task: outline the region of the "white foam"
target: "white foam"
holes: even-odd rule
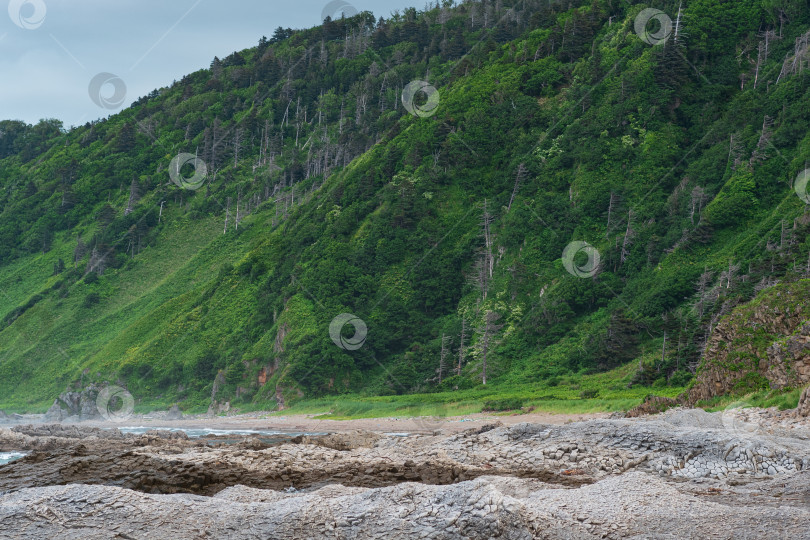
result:
[[[0,465],[5,464],[20,458],[24,457],[27,453],[15,452],[0,452]]]
[[[272,430],[229,430],[206,428],[160,427],[131,426],[117,428],[123,433],[142,434],[151,430],[157,430],[175,432],[184,432],[191,438],[196,438],[208,436],[233,436],[237,437],[244,436],[275,436],[284,435],[288,436],[307,435],[323,435],[326,433],[292,432],[288,432]]]

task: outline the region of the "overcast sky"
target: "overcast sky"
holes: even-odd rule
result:
[[[0,8],[9,7],[0,11],[0,119],[19,119],[33,124],[42,118],[59,118],[68,127],[113,114],[154,89],[169,85],[184,75],[209,66],[214,56],[224,57],[234,51],[254,46],[263,35],[270,37],[276,27],[306,28],[319,24],[324,10],[340,12],[340,4],[348,5],[347,10],[372,11],[379,17],[418,3],[414,0],[52,0],[0,0]],[[90,82],[100,73],[109,73],[119,77],[102,86],[102,96],[108,103],[96,104],[89,95]],[[115,91],[125,89],[127,94],[119,107]]]

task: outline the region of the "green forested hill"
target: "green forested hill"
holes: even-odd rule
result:
[[[254,48],[226,56],[105,120],[66,130],[57,120],[0,123],[0,406],[40,410],[67,388],[109,381],[126,387],[140,404],[181,402],[186,408],[205,408],[213,399],[241,406],[287,404],[298,398],[353,393],[380,395],[531,385],[621,368],[632,387],[682,387],[693,377],[708,337],[722,317],[779,281],[796,281],[810,275],[806,176],[810,151],[810,7],[798,0],[696,0],[643,3],[608,0],[486,0],[403,12],[384,20],[365,13],[308,30],[278,29]],[[181,153],[198,157],[197,177],[190,163],[178,171]]]

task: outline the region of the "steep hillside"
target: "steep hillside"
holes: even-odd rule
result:
[[[810,149],[809,8],[789,0],[699,0],[646,3],[604,1],[484,1],[405,12],[377,22],[368,12],[308,30],[276,29],[274,36],[153,93],[108,119],[65,131],[58,121],[0,123],[0,407],[42,410],[65,389],[109,381],[126,387],[141,405],[181,402],[184,407],[283,405],[301,397],[356,393],[380,395],[522,385],[635,365],[634,386],[681,387],[696,373],[707,344],[718,348],[718,321],[774,284],[795,282],[810,274],[806,170]]]

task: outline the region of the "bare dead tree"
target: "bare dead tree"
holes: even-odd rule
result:
[[[216,171],[219,163],[218,156],[218,150],[222,141],[223,134],[222,133],[221,123],[219,119],[215,117],[211,131],[210,148],[210,158],[208,162],[211,170]]]
[[[682,1],[679,5],[678,11],[675,23],[674,34],[674,43],[677,44],[681,33],[682,8]]]
[[[300,96],[298,96],[296,101],[296,105],[295,120],[296,130],[295,147],[298,148],[299,142],[299,138],[301,126],[300,113],[301,113],[300,102]]]
[[[620,256],[620,266],[624,264],[626,260],[629,255],[629,249],[632,245],[635,232],[632,227],[633,212],[631,208],[628,212],[627,226],[622,245]]]
[[[507,212],[511,210],[511,207],[524,179],[525,181],[526,172],[526,168],[524,163],[520,163],[516,174],[515,181],[513,189],[507,209]]]
[[[735,141],[735,137],[733,133],[730,137],[729,150],[728,162],[732,171],[735,171],[739,168],[743,161],[742,155],[744,150],[742,145],[739,141]]]
[[[606,238],[609,237],[611,227],[611,223],[612,215],[619,201],[619,196],[615,192],[611,191],[609,200],[609,204],[607,220],[606,233]]]
[[[378,99],[379,105],[380,113],[385,113],[385,93],[387,88],[386,83],[387,85],[387,77],[388,73],[386,72],[383,79],[380,90],[379,97],[379,101]]]
[[[764,160],[766,157],[766,147],[771,143],[773,120],[770,116],[765,115],[763,121],[760,138],[754,151],[749,161],[750,165],[753,165],[760,161]]]
[[[488,264],[485,250],[481,250],[479,255],[474,262],[472,272],[468,277],[468,281],[482,294],[478,303],[483,303],[487,297],[489,285]]]
[[[671,312],[666,312],[662,314],[662,318],[664,325],[663,342],[660,362],[658,366],[658,372],[664,363],[666,359],[667,344],[668,334],[668,330],[667,325],[671,325],[674,314]]]
[[[103,275],[106,268],[106,254],[102,254],[97,248],[98,247],[93,247],[86,269],[85,274],[92,272],[94,272],[99,275]]]
[[[77,239],[77,244],[74,250],[73,256],[74,268],[76,268],[79,261],[84,258],[87,252],[87,248],[86,244],[85,244],[82,239],[80,234]]]
[[[776,82],[778,84],[781,79],[789,75],[795,75],[804,69],[807,63],[807,60],[810,55],[810,30],[804,34],[797,37],[794,46],[794,52],[792,56],[788,53],[785,58],[782,68]]]
[[[726,284],[724,288],[729,289],[736,278],[740,268],[740,264],[734,264],[730,259],[728,268],[721,273],[720,277],[721,285],[724,280]]]
[[[134,258],[135,253],[137,245],[136,238],[136,228],[133,224],[128,230],[126,236],[128,240],[127,247],[124,253],[130,253],[131,258]]]
[[[238,230],[238,228],[241,218],[240,212],[241,194],[241,189],[239,189],[237,194],[237,198],[236,211],[234,222],[235,226],[235,230]]]
[[[125,210],[124,215],[128,215],[133,212],[135,204],[137,203],[140,197],[140,193],[139,186],[137,181],[134,177],[130,186],[129,199]]]
[[[690,221],[694,226],[695,222],[694,218],[696,213],[700,217],[702,213],[702,210],[707,198],[704,188],[700,186],[695,186],[691,192],[690,209]]]
[[[496,324],[501,315],[491,310],[487,310],[484,315],[483,321],[478,332],[481,334],[480,343],[480,348],[482,367],[482,382],[485,386],[487,381],[489,353],[494,345],[497,344],[497,334],[503,325]]]
[[[319,60],[322,68],[326,68],[328,61],[328,52],[325,45],[325,41],[322,39],[320,46],[320,55]]]
[[[345,97],[344,95],[341,99],[341,104],[338,131],[341,136],[343,133],[343,127],[345,116]]]
[[[492,252],[493,236],[491,230],[491,224],[493,219],[488,209],[488,203],[485,199],[482,215],[481,228],[484,242],[474,263],[472,274],[468,278],[469,282],[481,292],[481,304],[485,301],[487,297],[490,282],[493,274],[494,264],[494,257]]]
[[[494,261],[492,249],[494,239],[491,230],[491,225],[494,219],[488,209],[488,202],[485,198],[482,219],[482,226],[485,243],[485,252],[489,278],[492,278],[494,266]]]
[[[439,366],[438,371],[439,383],[440,385],[443,379],[443,375],[447,367],[447,358],[450,352],[449,345],[451,341],[451,336],[447,336],[443,332],[441,342],[441,349]]]
[[[697,291],[697,301],[694,308],[698,311],[699,320],[703,318],[705,311],[707,302],[711,296],[707,294],[709,285],[711,283],[712,275],[706,268],[703,273],[699,276],[696,289]]]
[[[368,95],[364,92],[357,96],[357,100],[355,114],[355,124],[360,125],[362,119],[366,112],[368,99]]]
[[[234,167],[238,166],[239,155],[241,150],[243,146],[244,134],[244,130],[241,128],[236,128],[234,131],[233,147],[234,149]]]
[[[462,327],[460,337],[460,344],[458,352],[458,361],[456,369],[456,375],[461,375],[462,368],[466,350],[465,349],[465,345],[466,335],[467,329],[466,318],[462,316]],[[810,260],[808,264],[810,268]]]
[[[682,195],[686,190],[689,183],[689,177],[684,176],[668,198],[668,215],[671,217],[675,217],[679,213],[680,207],[680,200]]]
[[[290,99],[287,106],[283,117],[280,126],[280,138],[281,136],[280,143],[282,149],[284,146],[284,132],[285,122],[288,127],[289,125],[289,108],[292,102],[292,99]]]
[[[759,77],[761,65],[766,61],[766,50],[767,46],[764,42],[759,42],[757,50],[757,57],[754,78],[754,83],[753,88],[756,89],[758,84]]]

